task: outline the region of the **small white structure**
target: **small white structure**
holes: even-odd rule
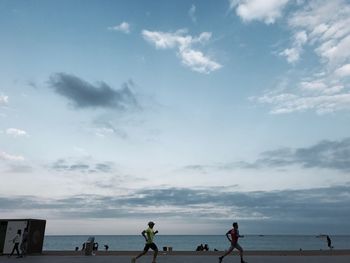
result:
[[[45,232],[46,220],[32,219],[0,219],[0,254],[10,254],[12,250],[14,245],[12,241],[16,235],[19,229],[21,230],[22,236],[26,226],[28,229],[27,254],[37,253],[41,253],[43,245]]]

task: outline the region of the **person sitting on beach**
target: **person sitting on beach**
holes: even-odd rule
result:
[[[196,251],[203,251],[204,247],[203,244],[199,244],[201,245],[197,246]]]
[[[153,241],[154,237],[158,232],[158,230],[154,231],[153,228],[155,224],[154,222],[150,221],[148,224],[149,227],[141,233],[144,238],[145,238],[146,242],[143,252],[142,252],[131,260],[132,263],[135,263],[137,259],[146,254],[147,252],[150,248],[154,251],[152,263],[156,263],[156,258],[158,253],[158,249],[156,245]]]
[[[209,247],[208,244],[205,244],[203,248],[203,251],[209,251]]]
[[[239,251],[239,254],[241,259],[241,263],[248,263],[243,260],[243,251],[242,247],[238,244],[238,240],[240,237],[244,237],[239,234],[238,225],[237,221],[233,223],[233,228],[229,230],[226,234],[227,239],[230,241],[231,245],[227,252],[222,256],[219,257],[219,263],[221,263],[224,257],[225,257],[231,253],[235,248]],[[231,239],[230,237],[231,235]]]

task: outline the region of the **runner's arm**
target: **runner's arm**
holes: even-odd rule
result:
[[[145,238],[146,242],[148,241],[146,234],[145,236],[146,231],[144,230],[143,229],[142,233],[141,233],[144,238]]]
[[[231,231],[230,229],[226,234],[226,236],[230,243],[231,241],[232,243],[232,241],[229,236],[229,235]]]

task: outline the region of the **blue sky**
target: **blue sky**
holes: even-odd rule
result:
[[[240,222],[241,231],[248,233],[349,233],[350,163],[350,89],[350,5],[349,1],[295,0],[166,1],[5,1],[0,2],[0,167],[2,182],[0,186],[0,208],[2,217],[39,217],[48,219],[47,234],[137,234],[149,220],[154,220],[163,234],[183,233],[224,233],[234,220]]]

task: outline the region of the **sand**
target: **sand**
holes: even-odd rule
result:
[[[276,263],[280,262],[287,263],[299,262],[304,263],[350,263],[350,250],[334,250],[332,251],[247,251],[246,253],[245,260],[249,263],[264,263],[262,262]],[[85,256],[80,252],[54,251],[45,252],[41,255],[29,256],[17,259],[14,255],[11,259],[6,256],[0,256],[0,263],[14,262],[57,263],[81,263],[85,262],[104,263],[130,263],[130,258],[140,252],[121,251],[99,252],[94,256]],[[218,257],[223,252],[182,252],[178,251],[174,252],[160,253],[157,259],[157,263],[218,263]],[[223,262],[232,263],[240,262],[238,255],[234,254],[234,255],[226,257]],[[151,263],[152,259],[151,253],[137,260],[137,263]]]

